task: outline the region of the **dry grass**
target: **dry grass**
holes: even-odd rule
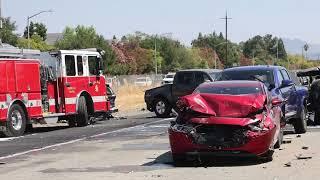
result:
[[[116,106],[119,110],[121,112],[139,111],[143,108],[145,108],[144,95],[145,90],[149,89],[150,87],[149,88],[145,87],[139,87],[132,85],[126,85],[118,88],[116,94],[117,95],[116,102]]]

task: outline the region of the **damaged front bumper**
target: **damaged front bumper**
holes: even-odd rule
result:
[[[260,131],[253,132],[250,128],[234,125],[209,125],[201,124],[185,125],[181,125],[173,123],[169,129],[169,137],[171,148],[172,154],[199,155],[228,156],[258,156],[262,155],[268,151],[273,145],[274,135],[276,131],[275,127],[271,129]]]

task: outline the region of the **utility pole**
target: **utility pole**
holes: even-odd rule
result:
[[[2,0],[0,0],[0,29],[4,28],[3,27],[2,13]],[[0,36],[0,46],[2,46],[2,40]]]
[[[157,43],[156,45],[157,38],[157,34],[155,37],[155,48],[154,46],[155,51],[154,55],[155,63],[155,73],[157,76],[157,57],[156,59],[157,53]]]
[[[30,19],[32,19],[32,18],[37,16],[43,13],[51,13],[54,11],[52,10],[44,10],[46,11],[41,11],[31,16],[28,16],[27,19],[27,34],[28,32],[27,37],[28,43],[28,47],[30,50]]]
[[[226,53],[225,58],[225,62],[227,65],[228,59],[228,20],[232,19],[233,18],[229,18],[227,13],[226,11],[226,16],[224,18],[220,18],[224,20],[225,20],[225,37],[226,35],[225,41],[226,45],[225,52]]]

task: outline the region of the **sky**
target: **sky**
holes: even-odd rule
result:
[[[33,21],[45,23],[50,33],[62,32],[66,26],[74,27],[78,25],[94,26],[98,33],[102,34],[106,39],[110,39],[115,35],[119,38],[124,35],[133,33],[139,31],[151,34],[172,34],[172,38],[182,41],[185,45],[190,45],[191,41],[197,37],[199,33],[225,32],[225,21],[219,18],[225,17],[226,11],[232,19],[229,22],[229,28],[228,36],[232,41],[237,42],[244,41],[256,35],[264,35],[268,33],[278,36],[292,39],[297,38],[312,43],[320,44],[320,35],[318,17],[320,17],[320,1],[316,0],[205,0],[96,0],[2,0],[2,14],[5,18],[9,16],[15,21],[18,28],[17,32],[22,34],[27,22],[27,17],[43,10],[52,10],[55,12],[42,14],[32,19]]]

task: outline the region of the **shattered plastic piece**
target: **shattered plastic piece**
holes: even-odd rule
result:
[[[285,164],[284,163],[285,167],[291,167],[291,162],[289,162]]]

